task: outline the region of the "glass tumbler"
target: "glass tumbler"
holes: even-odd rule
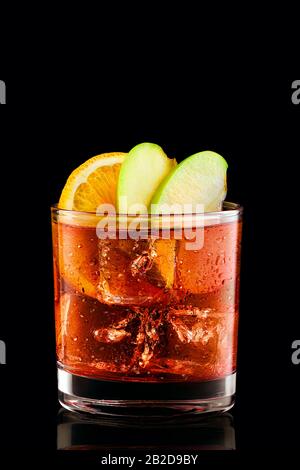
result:
[[[130,216],[115,214],[105,218],[96,214],[52,208],[56,341],[59,399],[64,408],[94,413],[158,415],[168,413],[196,412],[201,413],[230,409],[234,403],[236,371],[242,209],[239,205],[225,202],[222,211],[212,213]]]

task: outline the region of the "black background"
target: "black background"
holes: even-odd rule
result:
[[[126,151],[139,142],[150,141],[160,144],[168,154],[179,160],[200,150],[211,149],[223,154],[229,163],[228,200],[241,203],[245,208],[242,262],[237,401],[233,411],[238,453],[248,455],[260,450],[270,457],[280,450],[288,455],[299,444],[299,421],[300,417],[299,380],[300,367],[291,363],[291,343],[300,337],[298,295],[299,232],[298,225],[299,176],[297,165],[300,149],[299,133],[300,107],[291,103],[291,80],[260,76],[246,78],[242,75],[212,77],[176,78],[165,69],[158,74],[131,77],[125,70],[104,77],[93,70],[82,79],[77,76],[23,76],[20,80],[4,75],[0,76],[7,83],[7,105],[0,108],[0,140],[2,199],[2,304],[0,322],[0,338],[7,343],[7,365],[0,367],[1,391],[1,435],[0,448],[14,448],[37,455],[41,449],[55,455],[57,414],[59,407],[57,401],[54,333],[50,217],[49,206],[57,200],[68,174],[79,164],[91,156],[108,151]]]

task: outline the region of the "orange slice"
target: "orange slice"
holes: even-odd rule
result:
[[[60,218],[63,223],[59,223],[57,242],[59,270],[62,278],[79,293],[96,298],[96,290],[99,275],[98,266],[98,247],[96,230],[97,216],[93,222],[91,214],[85,221],[84,214],[80,214],[76,217],[74,213]],[[89,212],[95,212],[100,204],[110,204],[115,205],[116,199],[116,189],[120,168],[127,154],[119,152],[101,154],[89,159],[72,172],[67,181],[61,195],[58,205],[59,209]]]
[[[98,155],[88,160],[73,171],[69,177],[62,192],[59,202],[59,208],[61,209],[90,212],[95,212],[100,204],[111,204],[115,205],[116,199],[116,190],[120,168],[127,154],[119,152],[113,152]]]

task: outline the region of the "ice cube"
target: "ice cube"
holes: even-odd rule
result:
[[[135,317],[135,315],[133,312],[129,312],[123,319],[113,323],[110,327],[105,326],[105,327],[98,328],[93,331],[93,335],[96,340],[101,343],[117,343],[127,338],[131,337],[131,333],[123,328],[128,326]]]
[[[211,308],[199,309],[201,308],[186,306],[182,306],[170,310],[167,316],[167,347],[164,356],[160,358],[160,366],[167,371],[173,367],[178,373],[193,375],[199,379],[203,379],[207,380],[212,377],[223,376],[232,372],[235,368],[236,352],[236,344],[234,338],[236,337],[237,315],[235,312],[220,312]]]
[[[98,288],[98,299],[103,302],[110,304],[116,304],[137,306],[142,305],[149,305],[165,301],[167,297],[167,292],[173,284],[175,265],[175,240],[134,240],[130,239],[124,240],[119,240],[108,239],[104,240],[99,240],[99,270],[100,272]]]
[[[201,343],[205,346],[212,337],[213,337],[214,333],[212,328],[208,328],[207,323],[207,319],[210,314],[210,317],[212,313],[211,309],[207,309],[201,310],[195,308],[192,310],[184,310],[182,314],[179,310],[174,314],[170,313],[170,322],[177,334],[179,339],[182,343]]]
[[[132,370],[139,373],[151,365],[151,360],[161,352],[161,350],[164,346],[164,333],[166,313],[165,309],[153,308],[142,308],[138,307],[134,309],[138,315],[139,321],[138,333],[135,340],[136,348],[132,362]]]
[[[127,337],[131,337],[131,333],[123,329],[111,328],[97,328],[99,329],[94,330],[93,334],[95,339],[99,342],[102,343],[117,343],[121,341]]]
[[[216,311],[230,314],[233,312],[238,310],[238,302],[239,298],[236,280],[229,280],[224,282],[220,288],[211,292],[198,294],[187,292],[182,293],[183,295],[185,305],[199,308],[200,310],[210,308]]]
[[[105,371],[114,370],[124,371],[130,365],[135,348],[134,341],[138,330],[137,326],[139,322],[136,313],[126,307],[102,305],[99,301],[86,296],[79,295],[71,290],[62,294],[56,310],[57,344],[57,353],[59,361],[73,369],[88,370],[95,368]]]

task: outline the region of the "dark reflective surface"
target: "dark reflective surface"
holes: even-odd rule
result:
[[[107,452],[111,451],[144,452],[148,451],[163,452],[174,452],[181,453],[202,450],[234,450],[236,446],[235,432],[233,416],[229,413],[200,418],[189,415],[179,418],[162,418],[158,419],[132,418],[101,416],[97,417],[71,412],[61,409],[58,414],[57,435],[57,450],[95,450]]]

